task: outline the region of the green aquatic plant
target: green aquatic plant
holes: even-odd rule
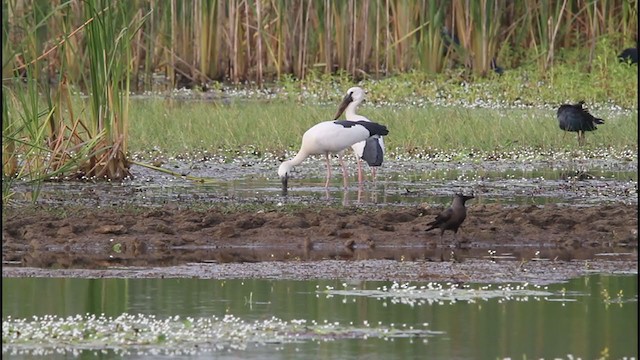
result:
[[[542,286],[525,284],[514,285],[510,284],[498,285],[486,285],[475,288],[468,285],[461,285],[454,283],[448,283],[444,284],[431,282],[421,286],[404,283],[393,282],[390,286],[383,286],[376,289],[349,289],[345,283],[342,289],[327,287],[323,290],[318,288],[319,292],[324,294],[328,297],[337,296],[369,297],[384,301],[383,305],[387,307],[387,302],[394,304],[405,304],[411,306],[452,304],[459,302],[475,303],[481,301],[497,298],[499,302],[506,300],[528,301],[529,299],[538,300],[548,299],[557,294]],[[571,299],[562,299],[566,301],[571,301]]]
[[[250,345],[259,345],[305,341],[329,341],[339,339],[351,339],[374,338],[389,339],[405,337],[426,338],[440,333],[423,327],[395,327],[391,325],[372,326],[367,323],[361,325],[333,323],[319,323],[314,320],[294,319],[286,321],[274,317],[262,320],[246,321],[238,317],[231,315],[194,318],[175,316],[164,319],[158,318],[154,315],[132,314],[123,313],[115,318],[91,314],[62,317],[48,315],[26,319],[16,319],[9,317],[3,320],[2,331],[3,353],[43,354],[64,353],[73,353],[81,349],[88,350],[116,349],[119,355],[142,353],[170,355],[194,355],[200,353],[233,349],[238,350],[246,349]]]

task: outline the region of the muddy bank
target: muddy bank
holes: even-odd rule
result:
[[[187,263],[252,263],[266,261],[310,262],[329,259],[364,260],[384,259],[397,261],[440,262],[452,263],[479,258],[495,260],[501,257],[516,262],[535,258],[560,261],[601,261],[603,253],[624,253],[624,259],[637,259],[637,209],[635,205],[612,204],[584,207],[555,205],[535,206],[515,206],[491,204],[470,204],[468,208],[468,216],[455,241],[452,233],[448,232],[441,238],[438,230],[425,232],[425,224],[442,211],[441,207],[332,208],[328,207],[298,209],[246,210],[180,208],[168,205],[156,208],[78,208],[14,207],[5,209],[3,215],[3,264],[11,266],[61,269],[68,268],[102,269],[120,266],[178,266]],[[5,275],[17,274],[18,269],[10,269]],[[486,258],[495,251],[493,258]]]
[[[3,277],[52,277],[113,278],[200,278],[225,279],[248,278],[306,280],[313,279],[333,279],[383,281],[418,281],[499,283],[512,282],[528,282],[534,284],[546,284],[562,282],[572,278],[593,273],[622,274],[637,274],[637,253],[634,260],[599,260],[595,261],[583,260],[564,261],[539,259],[531,259],[527,261],[510,261],[483,259],[471,259],[460,261],[433,262],[429,261],[363,260],[352,261],[342,260],[270,262],[213,264],[192,263],[184,265],[168,267],[112,269],[105,270],[67,269],[52,271],[47,269],[33,268],[3,267]]]

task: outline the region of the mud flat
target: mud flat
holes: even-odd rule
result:
[[[592,272],[615,273],[637,273],[637,209],[635,205],[611,204],[583,207],[559,205],[523,205],[477,204],[468,206],[468,217],[455,240],[450,232],[441,237],[438,231],[424,232],[425,224],[440,211],[441,207],[348,208],[318,207],[293,210],[227,210],[183,208],[173,205],[152,208],[118,207],[104,208],[74,207],[66,208],[38,206],[5,208],[3,226],[3,277],[37,276],[42,277],[173,277],[238,278],[247,277],[285,279],[335,278],[367,280],[493,282],[511,281],[548,282],[563,280]]]

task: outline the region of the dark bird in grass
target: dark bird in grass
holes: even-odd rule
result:
[[[445,230],[450,230],[454,232],[454,239],[456,238],[457,232],[466,217],[466,210],[465,203],[466,201],[474,198],[474,196],[466,196],[460,193],[456,193],[451,206],[436,216],[435,220],[427,224],[428,228],[424,231],[429,231],[438,227],[441,230],[440,237],[442,237]]]
[[[445,56],[447,54],[446,53],[451,51],[455,51],[456,47],[460,47],[460,42],[457,36],[452,32],[445,26],[444,25],[441,29],[441,36],[443,44]]]
[[[604,124],[604,119],[597,118],[590,114],[584,106],[584,101],[581,101],[576,104],[564,104],[559,107],[557,111],[557,116],[560,129],[570,132],[577,132],[578,142],[579,145],[583,145],[585,141],[585,131],[592,131],[597,129],[596,125],[600,124]]]
[[[502,75],[504,72],[504,68],[503,68],[497,64],[497,62],[495,58],[494,57],[491,61],[490,65],[491,69],[492,70],[499,75]]]
[[[629,62],[632,64],[637,64],[638,62],[638,51],[637,47],[633,48],[628,48],[623,50],[618,56],[619,60],[622,62]]]

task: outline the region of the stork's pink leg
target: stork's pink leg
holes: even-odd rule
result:
[[[329,154],[327,154],[329,153],[325,154],[326,158],[327,171],[327,175],[325,184],[325,188],[328,188],[331,176],[331,168]]]
[[[344,160],[341,155],[337,155],[339,156],[339,160],[343,171],[343,178],[344,188],[347,189],[348,187],[348,181],[347,177],[348,177],[346,166],[344,162]]]
[[[363,183],[362,170],[362,162],[360,158],[357,158],[358,174],[358,179],[359,187],[362,187]]]

